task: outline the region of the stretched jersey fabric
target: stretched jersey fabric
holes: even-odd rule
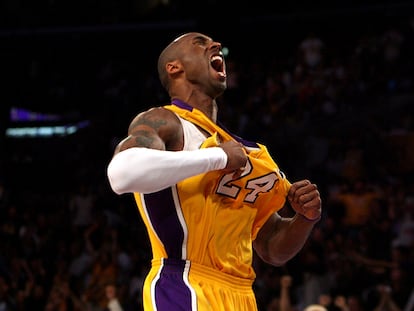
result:
[[[134,193],[137,205],[147,229],[152,248],[152,266],[144,285],[144,310],[172,311],[207,310],[257,310],[252,285],[256,276],[252,266],[253,251],[252,242],[256,237],[259,230],[270,216],[284,206],[290,183],[272,159],[264,145],[246,141],[232,134],[213,122],[200,111],[178,100],[173,100],[172,104],[163,107],[176,113],[182,123],[184,134],[184,151],[217,146],[221,141],[236,140],[242,143],[248,151],[248,161],[242,176],[235,180],[231,179],[233,174],[225,174],[220,171],[213,171],[186,179],[173,186],[155,193],[147,194]],[[207,139],[196,126],[211,134]],[[181,301],[176,306],[173,301]]]

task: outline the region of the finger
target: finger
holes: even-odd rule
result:
[[[303,204],[307,204],[306,203],[311,201],[317,197],[319,196],[319,192],[316,190],[312,190],[311,192],[307,192],[302,194],[298,194],[298,201]]]
[[[320,210],[321,208],[321,200],[319,196],[316,196],[311,200],[303,204],[302,206],[305,210],[309,210],[313,209]]]
[[[293,196],[297,190],[310,184],[310,181],[306,180],[301,180],[303,181],[299,181],[292,184],[289,190],[289,195]]]
[[[297,201],[301,195],[307,192],[309,192],[310,191],[305,188],[311,184],[309,180],[303,180],[298,182],[293,183],[289,190],[288,194],[288,198],[290,202]]]
[[[240,177],[242,173],[240,170],[238,170],[234,171],[234,174],[232,175],[232,179],[234,180]]]
[[[234,173],[232,177],[234,179],[236,179],[242,176],[243,173],[246,168],[247,167],[242,167],[234,171]]]
[[[297,189],[294,194],[296,199],[300,202],[305,202],[309,200],[315,193],[318,194],[320,194],[319,193],[315,184],[309,184],[307,185]]]

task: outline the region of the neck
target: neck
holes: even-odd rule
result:
[[[204,99],[199,99],[195,100],[192,98],[186,99],[188,100],[183,99],[178,96],[171,97],[171,101],[177,100],[186,104],[201,111],[202,112],[216,124],[217,120],[218,107],[215,99],[207,98],[203,100]]]

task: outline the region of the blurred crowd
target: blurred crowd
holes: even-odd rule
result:
[[[334,40],[314,31],[305,32],[295,45],[280,45],[274,53],[268,51],[262,55],[253,46],[227,58],[228,90],[219,100],[221,121],[240,136],[266,144],[288,179],[310,178],[318,184],[322,196],[324,214],[302,251],[284,267],[270,267],[255,257],[254,265],[258,278],[254,284],[260,311],[340,310],[345,311],[414,311],[414,305],[414,106],[414,18],[387,24]],[[72,118],[90,118],[91,126],[69,137],[16,139],[3,137],[0,179],[0,311],[40,310],[53,311],[141,311],[141,286],[151,258],[147,235],[129,195],[118,197],[108,187],[105,170],[115,145],[126,132],[125,127],[136,113],[151,106],[165,104],[168,99],[159,84],[155,68],[144,59],[119,55],[82,59],[81,55],[96,52],[71,50],[62,55],[34,54],[32,59],[14,66],[11,80],[20,82],[8,91],[8,100],[52,110],[58,107]],[[293,213],[287,206],[280,213],[287,216]]]

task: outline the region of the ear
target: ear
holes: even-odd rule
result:
[[[174,74],[179,72],[182,71],[182,65],[178,60],[174,60],[176,61],[168,62],[166,65],[166,70],[168,74]]]

